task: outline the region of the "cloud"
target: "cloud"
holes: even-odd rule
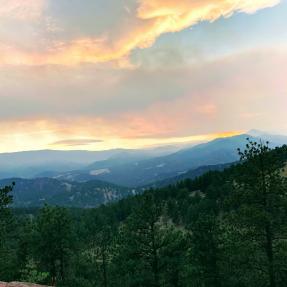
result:
[[[66,146],[70,147],[75,146],[83,146],[98,143],[104,142],[102,140],[92,139],[64,139],[66,140],[61,140],[54,142],[49,145],[54,146]]]
[[[286,126],[287,89],[286,85],[287,63],[287,49],[255,50],[226,56],[216,60],[182,67],[174,70],[163,69],[149,70],[142,69],[132,70],[108,70],[87,66],[75,69],[68,69],[63,67],[33,68],[21,67],[16,71],[10,67],[0,68],[0,105],[2,109],[0,114],[1,150],[16,146],[15,150],[25,146],[29,147],[34,145],[44,148],[49,144],[69,139],[101,139],[105,141],[91,144],[95,149],[122,146],[134,146],[133,141],[140,145],[163,142],[173,138],[188,138],[195,135],[221,133],[227,131],[248,130],[254,126],[264,130],[275,130]]]
[[[82,148],[103,149],[117,147],[138,147],[146,144],[167,143],[171,141],[186,141],[200,134],[210,134],[249,129],[254,125],[262,129],[286,128],[286,98],[287,50],[284,31],[286,5],[251,17],[240,15],[227,21],[223,19],[237,13],[254,13],[261,9],[274,6],[281,1],[271,0],[150,0],[136,0],[120,1],[110,0],[62,1],[46,0],[14,0],[6,1],[0,0],[0,123],[1,137],[0,150],[14,150],[48,148],[52,142],[64,150],[73,145]],[[115,66],[126,67],[130,69],[115,69]],[[221,18],[214,25],[208,23]],[[137,66],[131,69],[130,62]],[[193,27],[203,21],[207,23]],[[173,34],[187,29],[183,33]],[[167,33],[166,37],[159,37]]]
[[[15,120],[8,122],[0,122],[1,133],[0,152],[11,152],[27,150],[37,150],[53,148],[64,150],[68,150],[72,147],[76,147],[76,149],[89,150],[101,150],[121,148],[142,148],[150,146],[180,143],[186,143],[207,141],[219,137],[223,137],[237,135],[243,131],[233,131],[219,132],[207,134],[197,134],[185,136],[165,137],[146,137],[140,138],[119,137],[119,133],[115,133],[120,127],[115,122],[113,126],[109,123],[102,120],[90,119],[85,118],[80,121],[74,119],[66,126],[60,120],[50,119],[46,119]],[[92,137],[95,132],[95,128],[101,134],[109,134],[104,141],[90,140],[90,137],[83,141],[80,137],[80,141],[76,140],[62,140],[68,136],[75,136],[79,135]],[[84,128],[87,121],[94,125],[94,129]],[[98,127],[105,125],[102,130]],[[11,133],[11,126],[13,126],[13,133]],[[113,135],[110,134],[113,130]]]
[[[3,18],[7,18],[19,20],[24,21],[28,21],[37,20],[41,18],[42,14],[45,4],[45,0],[10,0],[8,1],[4,0],[0,0],[0,17]]]
[[[127,58],[134,49],[139,48],[146,48],[152,46],[158,37],[163,34],[173,32],[179,32],[200,22],[205,21],[213,21],[223,17],[229,17],[236,12],[253,13],[261,9],[274,6],[278,4],[281,0],[220,0],[216,1],[208,0],[197,1],[185,0],[180,1],[172,0],[140,0],[138,6],[133,14],[128,13],[129,20],[124,20],[116,27],[112,27],[99,37],[94,37],[84,36],[68,41],[64,39],[59,39],[51,42],[45,51],[36,52],[26,51],[13,46],[0,46],[0,65],[77,65],[83,63],[93,63],[114,62],[121,66],[126,66],[127,62]],[[39,0],[33,0],[19,1],[13,0],[8,6],[0,11],[0,14],[22,19],[38,17],[43,5],[43,1]],[[114,29],[116,33],[111,32]]]
[[[232,13],[237,12],[253,13],[260,9],[271,7],[281,2],[278,0],[225,0],[219,0],[215,1],[209,0],[196,1],[186,0],[179,1],[173,0],[140,0],[140,6],[138,10],[138,16],[142,19],[149,19],[158,18],[163,19],[161,22],[167,21],[164,27],[165,32],[179,31],[200,21],[213,21],[221,17],[228,17],[232,15]]]

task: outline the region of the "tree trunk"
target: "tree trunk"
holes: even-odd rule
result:
[[[63,254],[61,254],[60,265],[60,277],[63,282],[64,279],[64,258]]]
[[[276,287],[275,273],[274,266],[274,260],[273,241],[273,237],[271,225],[270,221],[268,221],[265,226],[265,236],[266,240],[265,245],[265,250],[268,262],[269,287]],[[263,198],[263,203],[265,211],[265,212],[269,213],[270,209],[268,197],[268,189],[266,181],[265,172],[265,166],[263,160],[262,155],[260,155],[260,160],[261,178],[262,182]]]
[[[104,287],[107,287],[108,286],[107,275],[106,259],[106,254],[105,250],[102,250],[102,261],[103,277],[103,283]]]
[[[151,225],[152,239],[152,253],[153,259],[152,266],[154,277],[154,287],[159,287],[159,276],[158,263],[158,259],[155,236],[154,224]]]
[[[51,277],[51,286],[56,286],[56,269],[55,262],[52,262]]]
[[[273,247],[272,232],[270,226],[270,224],[267,224],[266,229],[266,253],[268,261],[268,266],[269,282],[269,286],[272,287],[276,287],[275,273],[274,270],[274,254]]]

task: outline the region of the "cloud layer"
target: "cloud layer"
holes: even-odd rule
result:
[[[45,4],[45,0],[11,0],[7,1],[3,0],[0,0],[0,17],[2,18],[19,20],[24,21],[34,21],[40,19],[42,16]]]
[[[64,139],[66,140],[62,140],[54,142],[49,145],[54,146],[71,147],[80,146],[85,146],[99,143],[103,142],[102,140],[90,139]]]
[[[279,0],[135,0],[90,0],[80,1],[60,0],[0,0],[0,126],[1,134],[0,151],[47,148],[77,148],[102,149],[122,147],[138,147],[157,144],[206,140],[221,135],[230,135],[252,128],[287,131],[286,118],[287,92],[286,88],[287,44],[284,27],[287,23],[286,14],[287,4],[255,13],[260,10],[279,4]]]
[[[21,145],[25,142],[29,145],[39,144],[37,140],[48,143],[57,142],[61,145],[85,146],[87,139],[99,139],[105,141],[95,143],[95,148],[114,147],[128,145],[137,147],[141,145],[173,141],[173,137],[180,141],[201,134],[210,134],[246,130],[254,127],[266,130],[287,129],[286,120],[287,91],[286,86],[287,62],[287,50],[273,49],[269,50],[247,52],[225,57],[214,61],[178,68],[174,70],[128,70],[124,73],[117,70],[107,70],[94,67],[83,67],[77,72],[66,69],[41,69],[25,68],[15,71],[10,68],[5,70],[6,81],[0,83],[0,104],[3,108],[0,117],[0,123],[3,149],[11,139],[11,127],[13,127],[13,137]],[[85,139],[80,142],[76,139]]]
[[[53,27],[52,23],[57,23],[57,19],[53,19],[53,15],[47,15],[49,11],[49,0],[12,0],[7,4],[1,5],[0,11],[0,15],[6,18],[21,20],[39,20],[35,24],[37,33],[43,38],[38,40],[47,43],[48,47],[34,51],[22,49],[9,43],[0,45],[0,65],[76,65],[82,63],[90,63],[115,62],[121,66],[127,65],[127,58],[134,49],[150,47],[161,34],[181,31],[203,21],[214,21],[222,17],[229,17],[236,12],[253,13],[261,9],[274,6],[278,4],[281,0],[220,0],[216,1],[208,0],[199,1],[191,0],[184,0],[180,1],[170,0],[140,0],[137,6],[133,6],[133,11],[126,6],[129,12],[125,17],[119,19],[118,27],[115,27],[116,33],[104,31],[100,36],[93,37],[84,35],[71,39],[67,40],[56,37],[50,36],[58,30],[63,32],[60,27]],[[38,19],[42,17],[42,22]],[[94,25],[98,25],[95,21]]]

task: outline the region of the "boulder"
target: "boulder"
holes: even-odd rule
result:
[[[48,287],[50,286],[46,286],[34,284],[29,283],[15,282],[8,283],[2,282],[0,282],[0,287]]]

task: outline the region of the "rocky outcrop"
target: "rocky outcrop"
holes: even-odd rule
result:
[[[13,282],[10,283],[0,282],[0,287],[48,287],[50,286],[46,286],[34,284],[29,283]]]

